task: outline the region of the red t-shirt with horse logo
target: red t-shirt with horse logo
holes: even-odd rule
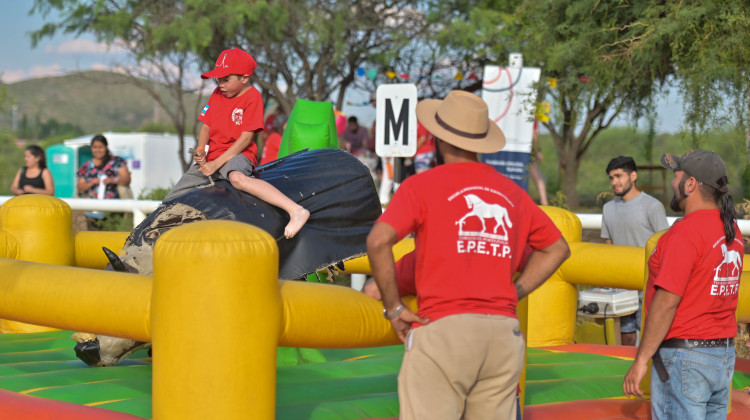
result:
[[[393,227],[400,238],[415,232],[416,250],[415,280],[420,315],[435,320],[445,316],[462,313],[495,314],[516,317],[517,296],[512,276],[520,264],[527,244],[534,249],[541,249],[553,244],[562,235],[549,218],[531,199],[526,192],[491,166],[482,163],[466,162],[442,165],[406,179],[398,189],[392,200],[379,220]]]
[[[649,275],[645,298],[644,313],[646,317],[657,286],[682,297],[674,318],[665,339],[674,338],[714,339],[735,337],[737,326],[735,317],[743,260],[744,246],[739,228],[735,223],[736,238],[727,245],[722,222],[717,208],[692,212],[676,223],[660,238],[654,251],[648,261]]]

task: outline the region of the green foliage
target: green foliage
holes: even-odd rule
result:
[[[710,127],[725,125],[729,122],[744,121],[748,114],[748,79],[747,70],[750,63],[750,6],[747,2],[690,0],[677,2],[649,2],[637,25],[624,32],[621,41],[610,48],[612,53],[621,55],[630,60],[659,60],[670,65],[670,70],[682,84],[681,92],[686,103],[687,121],[694,136],[702,134]],[[725,105],[733,111],[727,114],[715,112]]]
[[[10,195],[10,187],[17,172],[24,164],[24,151],[25,147],[19,147],[16,143],[16,139],[13,134],[5,130],[0,130],[0,195]]]
[[[58,137],[69,138],[81,136],[85,133],[80,127],[69,123],[59,123],[56,119],[52,118],[46,121],[42,121],[41,116],[37,113],[34,124],[29,124],[28,119],[26,114],[23,115],[18,131],[19,137],[29,139],[46,139],[52,137]]]
[[[95,221],[94,224],[99,230],[104,231],[129,232],[133,229],[133,217],[132,213],[109,213],[105,213],[104,218]]]
[[[576,188],[580,198],[580,206],[588,211],[599,212],[611,190],[605,168],[610,159],[619,155],[633,156],[639,168],[637,185],[641,187],[650,186],[664,188],[667,195],[657,189],[647,192],[667,204],[672,195],[670,184],[673,174],[665,170],[645,170],[646,165],[660,167],[659,159],[664,152],[681,154],[693,148],[693,138],[689,132],[655,135],[653,142],[653,160],[647,161],[639,156],[648,140],[648,133],[631,127],[614,127],[603,132],[600,140],[591,147],[580,166],[580,175]],[[746,165],[744,151],[744,134],[738,129],[714,129],[699,137],[699,147],[714,151],[724,159],[728,171],[730,192],[737,199],[750,191],[750,182],[742,180]],[[548,191],[553,192],[559,190],[559,169],[554,158],[551,135],[541,134],[539,140],[546,157],[539,166],[547,181]]]
[[[164,188],[158,187],[160,188],[153,188],[139,194],[138,200],[151,200],[162,201],[168,194],[172,188]]]
[[[563,192],[558,190],[554,195],[549,201],[551,206],[558,207],[567,210],[571,210],[570,206],[567,203],[567,198]]]
[[[743,186],[747,186],[743,189],[743,198],[747,200],[748,199],[750,198],[750,164],[746,163],[743,170],[742,174],[742,178],[741,178]]]
[[[8,97],[7,89],[6,85],[1,82],[0,83],[0,111],[3,111],[7,109]],[[2,73],[0,73],[0,80],[2,77]]]

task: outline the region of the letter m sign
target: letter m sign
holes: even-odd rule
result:
[[[417,148],[417,121],[416,117],[417,89],[414,84],[390,84],[377,87],[376,132],[376,155],[383,157],[411,157],[415,155]]]

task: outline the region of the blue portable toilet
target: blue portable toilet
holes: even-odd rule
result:
[[[48,147],[46,151],[47,165],[52,175],[55,185],[55,197],[66,198],[72,198],[77,197],[76,180],[76,174],[80,165],[92,158],[90,146],[70,147],[62,144],[59,144]]]

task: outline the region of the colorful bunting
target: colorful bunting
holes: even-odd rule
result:
[[[366,76],[364,75],[366,74],[364,69],[362,68],[357,68],[356,71],[357,76],[362,77]]]
[[[472,72],[468,77],[467,79],[470,80],[476,80],[478,79],[478,75],[477,77],[476,73]]]
[[[459,70],[454,77],[455,80],[459,80],[459,81],[463,79],[463,75]]]
[[[392,71],[388,71],[384,73],[390,78],[388,79],[394,79],[396,77],[396,73]]]
[[[371,81],[375,79],[377,75],[377,70],[373,69],[367,69],[366,72],[368,77]]]
[[[408,80],[410,79],[410,75],[405,73],[399,73],[398,76],[400,78],[403,80]]]
[[[558,79],[554,77],[549,77],[545,79],[548,85],[549,85],[552,90],[556,89]]]

